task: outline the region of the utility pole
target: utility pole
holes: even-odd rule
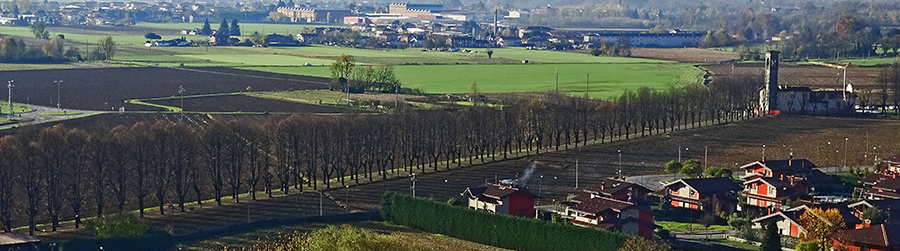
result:
[[[708,146],[705,146],[704,159],[704,171],[706,170],[708,163],[707,165],[708,161]]]
[[[12,94],[12,90],[14,86],[11,84],[15,81],[9,79],[8,83],[7,88],[8,86],[8,93],[9,111],[9,115],[8,119],[12,119],[13,114],[14,116],[14,111],[11,98]]]
[[[578,186],[578,161],[576,158],[575,165],[575,170],[576,182],[575,187],[577,190]]]
[[[184,107],[183,103],[185,88],[184,90],[183,85],[180,85],[179,88],[179,93],[181,97],[180,100],[181,104],[180,106],[182,114],[183,112],[183,107]]]
[[[320,197],[320,216],[323,216],[323,193],[320,189],[319,191]]]
[[[559,94],[559,76],[558,69],[557,67],[555,71],[556,75],[556,93]]]
[[[678,148],[678,162],[680,163],[682,162],[681,155],[681,149],[679,145]]]
[[[765,149],[766,145],[762,145],[762,160],[764,163],[765,159]]]
[[[589,98],[589,74],[586,74],[586,85],[585,98]]]
[[[847,150],[849,138],[845,138],[845,150],[844,155],[843,166],[846,167],[847,165]]]

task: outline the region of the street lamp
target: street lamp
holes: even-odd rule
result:
[[[621,149],[619,149],[618,152],[619,161],[617,171],[617,178],[621,178],[621,172],[622,158]]]
[[[410,178],[412,183],[411,189],[412,191],[412,197],[415,197],[415,184],[417,180],[416,175],[415,173],[412,173]]]
[[[559,81],[558,68],[555,69],[556,77],[556,91],[558,95],[559,92]]]
[[[57,86],[57,97],[58,95],[57,100],[57,107],[60,112],[63,110],[61,110],[60,97],[60,86],[63,81],[64,80],[55,80],[57,81],[53,81]]]
[[[847,154],[847,150],[849,138],[845,138],[845,149],[844,156],[843,165],[844,167],[848,166],[846,164]]]
[[[542,180],[544,176],[542,175],[540,175],[539,191],[539,198],[542,194]]]

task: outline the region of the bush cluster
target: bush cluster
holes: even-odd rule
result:
[[[492,214],[449,205],[445,203],[440,203],[393,193],[387,193],[382,199],[381,212],[384,219],[393,223],[417,228],[428,232],[442,234],[452,237],[498,247],[523,251],[532,250],[617,250],[628,239],[626,235],[605,230],[578,227],[570,225],[555,224],[534,219]]]

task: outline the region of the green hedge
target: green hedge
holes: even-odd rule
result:
[[[101,250],[118,250],[143,251],[172,250],[175,245],[173,236],[164,232],[158,232],[136,237],[122,237],[94,239],[74,239],[64,242],[60,246],[60,250],[66,251],[73,250],[100,250],[100,246],[104,248]]]
[[[511,216],[498,215],[469,209],[393,193],[386,193],[382,199],[382,205],[381,212],[384,219],[393,223],[420,229],[429,232],[441,234],[465,240],[502,248],[525,251],[532,250],[617,250],[629,237],[623,234],[604,230],[561,224],[556,224],[538,220]]]

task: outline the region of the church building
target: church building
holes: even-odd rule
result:
[[[778,81],[779,51],[768,51],[766,54],[765,71],[766,69],[765,81],[765,85],[761,88],[760,93],[759,112],[765,114],[809,114],[813,115],[828,114],[842,114],[855,112],[856,96],[852,91],[852,87],[845,87],[844,90],[835,91],[831,90],[827,91],[815,91],[808,87],[779,86]]]

